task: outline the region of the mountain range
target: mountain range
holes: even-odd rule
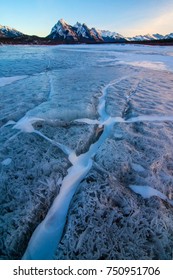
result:
[[[37,36],[30,36],[10,27],[0,25],[0,38],[2,42],[2,39],[14,39],[14,41],[20,40],[20,42],[24,41],[25,43],[29,42],[34,43],[46,42],[53,43],[113,43],[117,42],[117,43],[151,41],[162,40],[166,40],[173,39],[173,33],[167,34],[166,36],[159,34],[155,34],[139,35],[132,37],[126,37],[118,33],[104,30],[100,30],[95,28],[90,28],[84,23],[82,24],[78,22],[73,26],[64,21],[64,19],[60,19],[53,27],[49,35],[45,38],[41,38]]]
[[[119,42],[124,42],[126,41],[125,37],[115,32],[100,30],[93,28],[90,29],[86,24],[82,24],[78,22],[73,26],[72,26],[67,23],[62,19],[55,24],[55,25],[48,36],[48,38],[55,40],[71,41],[76,42],[86,42],[84,43],[91,42]]]

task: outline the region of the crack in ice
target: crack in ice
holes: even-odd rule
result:
[[[129,188],[134,192],[140,195],[145,199],[149,198],[153,196],[155,196],[159,197],[163,200],[167,202],[171,205],[173,206],[173,200],[168,199],[168,197],[159,191],[151,187],[147,186],[133,185],[129,185]]]

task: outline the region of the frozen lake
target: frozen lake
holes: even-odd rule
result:
[[[45,259],[172,259],[173,205],[173,111],[173,47],[132,45],[66,45],[49,47],[41,46],[0,46],[0,168],[1,206],[0,229],[1,233],[0,248],[2,259],[21,259],[25,252],[25,258]]]
[[[144,73],[149,73],[150,70],[156,70],[159,76],[163,71],[169,73],[173,68],[173,47],[133,46],[118,45],[96,46],[78,46],[39,47],[38,47],[18,46],[7,46],[1,47],[0,52],[1,63],[0,64],[0,85],[5,105],[1,110],[0,117],[3,125],[8,119],[18,120],[27,113],[28,116],[36,116],[48,119],[69,120],[80,117],[89,117],[94,118],[96,115],[94,106],[95,104],[95,95],[98,95],[98,88],[112,80],[122,77],[126,78],[122,84],[128,84],[128,77],[133,83],[143,79]],[[147,90],[149,81],[146,81],[146,86],[143,85],[143,89]],[[169,81],[164,80],[166,84]],[[13,109],[17,106],[17,110]],[[168,83],[167,87],[171,86]]]

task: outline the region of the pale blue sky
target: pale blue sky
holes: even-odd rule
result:
[[[82,23],[85,22],[90,27],[95,27],[99,29],[103,29],[118,32],[125,36],[131,36],[140,34],[155,33],[160,33],[164,35],[173,32],[173,0],[83,0],[6,0],[0,0],[0,25],[7,25],[27,34],[34,35],[45,36],[49,34],[51,29],[60,18],[64,18],[69,24],[74,25],[78,21]]]

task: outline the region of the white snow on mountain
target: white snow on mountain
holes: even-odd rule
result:
[[[124,36],[123,36],[116,32],[101,30],[94,28],[90,28],[84,23],[82,24],[78,22],[73,26],[72,26],[67,23],[62,19],[57,22],[57,23],[52,29],[50,34],[49,37],[55,39],[62,37],[65,39],[69,37],[74,40],[76,41],[80,41],[82,39],[86,40],[84,39],[95,41],[97,42],[110,41],[114,42],[116,40],[123,39],[125,40]]]
[[[119,33],[107,30],[102,30],[94,28],[96,27],[89,28],[86,24],[82,24],[78,22],[73,26],[70,25],[63,20],[65,19],[60,19],[57,23],[52,29],[50,34],[49,37],[55,39],[60,38],[67,39],[69,38],[74,40],[72,41],[79,41],[83,38],[83,41],[90,40],[98,42],[102,42],[129,41],[158,40],[165,39],[169,39],[173,38],[173,33],[171,33],[165,36],[157,33],[155,34],[137,35],[133,37],[125,37]]]
[[[98,29],[94,28],[92,28],[91,31],[93,34],[102,40],[103,40],[101,33]]]
[[[98,30],[100,34],[103,38],[109,37],[110,38],[116,39],[119,38],[126,38],[124,36],[116,32],[112,32],[107,30]]]
[[[91,28],[91,29],[85,24],[86,23],[82,24],[78,22],[72,27],[75,28],[76,32],[79,37],[81,37],[94,40],[97,41],[103,41],[103,39],[99,31],[100,30],[94,29],[96,28]]]
[[[4,26],[0,25],[0,37],[12,37],[10,38],[15,37],[21,36],[24,34],[15,29],[7,26]]]
[[[159,39],[164,39],[164,35],[162,35],[157,33],[152,35],[156,38],[155,39],[161,40]]]
[[[136,41],[151,40],[156,40],[169,39],[173,38],[173,33],[171,33],[165,36],[157,33],[155,34],[149,34],[143,35],[139,35],[132,37],[127,37],[126,39],[129,41]]]
[[[171,34],[167,34],[165,37],[164,35],[164,39],[172,39],[173,37],[173,33],[169,33]]]
[[[76,33],[73,30],[72,26],[71,26],[67,23],[63,20],[65,19],[60,19],[55,25],[52,29],[50,35],[51,37],[51,34],[54,40],[57,36],[63,37],[64,39],[69,37],[73,37],[74,40],[78,40],[77,39]]]
[[[84,25],[85,24],[82,24],[78,22],[73,26],[73,27],[77,29],[76,31],[78,35],[79,36],[86,37],[84,38],[89,38],[89,36],[87,34],[86,29]]]
[[[153,35],[149,34],[145,34],[147,35],[137,35],[133,37],[128,37],[127,39],[130,41],[136,41],[151,40],[155,40],[156,39]]]

